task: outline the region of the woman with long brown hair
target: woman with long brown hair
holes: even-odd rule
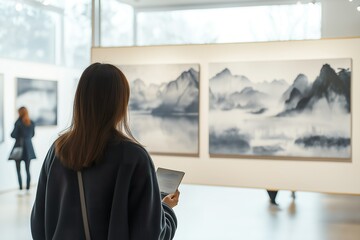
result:
[[[31,121],[27,108],[21,106],[18,110],[19,117],[14,124],[14,128],[10,136],[16,139],[15,143],[14,148],[18,147],[22,147],[22,155],[15,159],[10,156],[8,160],[15,160],[18,179],[19,187],[21,191],[23,188],[22,184],[21,167],[21,162],[25,162],[26,176],[27,174],[26,183],[26,190],[29,190],[30,186],[31,177],[30,172],[30,164],[31,160],[36,158],[32,142],[31,140],[35,133],[35,125],[33,121]]]
[[[133,138],[127,122],[127,109],[130,91],[127,80],[123,73],[113,65],[107,64],[94,63],[85,69],[80,79],[75,96],[73,111],[73,118],[71,126],[63,133],[59,137],[50,149],[46,157],[41,172],[36,197],[31,216],[31,227],[33,239],[98,239],[147,240],[172,239],[175,233],[177,222],[175,214],[172,209],[178,202],[179,192],[169,195],[162,199],[160,193],[152,160],[146,150]]]

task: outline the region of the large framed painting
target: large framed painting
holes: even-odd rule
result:
[[[160,64],[158,65],[124,65],[118,66],[123,72],[129,81],[131,90],[129,105],[130,125],[134,137],[142,144],[153,154],[174,155],[197,156],[199,151],[199,64]]]
[[[4,75],[2,74],[0,74],[0,143],[3,142],[4,142]]]
[[[45,80],[32,79],[26,78],[17,78],[17,84],[16,107],[18,108],[24,106],[28,109],[30,117],[35,123],[36,126],[52,126],[57,125],[57,113],[58,105],[57,101],[58,97],[58,85],[57,81]]]
[[[318,60],[304,60],[249,62],[213,63],[209,64],[209,100],[210,104],[209,115],[209,151],[211,157],[231,157],[285,159],[292,159],[342,161],[351,161],[351,81],[352,59],[320,59]]]

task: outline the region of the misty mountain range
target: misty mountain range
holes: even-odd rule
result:
[[[263,112],[270,106],[269,103],[275,102],[274,96],[282,94],[290,85],[283,79],[275,79],[270,82],[265,81],[260,83],[255,83],[243,75],[232,75],[229,69],[226,68],[220,72],[209,80],[210,88],[209,92],[210,98],[210,109],[219,109],[223,110],[240,109],[248,109],[259,114],[259,112]],[[263,109],[263,111],[258,110]]]
[[[238,108],[251,110],[250,112],[256,114],[262,114],[275,103],[283,105],[283,111],[277,114],[277,116],[284,116],[305,111],[312,111],[315,105],[321,100],[325,100],[330,107],[334,104],[339,104],[343,108],[345,112],[350,112],[350,85],[351,71],[348,69],[341,69],[338,73],[328,64],[324,64],[322,67],[318,76],[313,83],[309,83],[308,77],[301,73],[296,77],[291,85],[287,84],[284,80],[274,80],[271,82],[253,83],[246,77],[242,75],[232,75],[230,71],[226,68],[210,79],[210,109],[214,109],[229,110]]]
[[[141,111],[153,114],[154,115],[163,115],[186,114],[198,114],[199,108],[199,72],[192,68],[187,71],[182,72],[181,75],[174,80],[167,83],[163,83],[159,85],[153,84],[148,85],[141,79],[136,79],[131,82],[131,91],[129,107],[133,111]]]
[[[296,82],[291,86],[291,93],[285,101],[285,111],[277,115],[279,116],[283,116],[308,110],[311,111],[314,107],[321,99],[325,99],[328,105],[331,106],[334,104],[340,104],[345,112],[350,113],[350,90],[351,72],[347,69],[341,69],[337,74],[335,71],[329,64],[324,64],[321,69],[319,75],[311,85],[306,86],[307,81],[304,77],[300,84]]]

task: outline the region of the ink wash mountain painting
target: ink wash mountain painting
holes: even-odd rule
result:
[[[130,128],[135,138],[149,150],[152,154],[165,154],[198,155],[198,142],[199,128],[198,124],[199,116],[199,64],[165,64],[163,65],[126,65],[118,66],[123,72],[129,81],[131,91],[129,104],[130,120]]]
[[[307,160],[351,160],[351,59],[323,59],[321,60],[304,60],[257,62],[211,63],[209,67],[209,100],[210,104],[209,117],[209,151],[211,156],[227,155],[260,158],[271,158],[275,156],[287,158],[303,158]]]
[[[16,104],[16,108],[23,106],[27,107],[30,117],[35,123],[36,126],[53,126],[57,125],[57,114],[58,102],[57,104],[58,85],[57,81],[47,80],[43,80],[24,78],[17,78],[17,87]]]

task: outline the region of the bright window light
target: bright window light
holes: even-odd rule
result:
[[[261,6],[212,9],[204,9],[169,11],[145,12],[138,12],[137,31],[137,45],[183,44],[221,43],[236,42],[246,42],[269,41],[285,40],[318,39],[321,37],[321,3],[309,4],[301,4],[296,2],[292,5]]]

